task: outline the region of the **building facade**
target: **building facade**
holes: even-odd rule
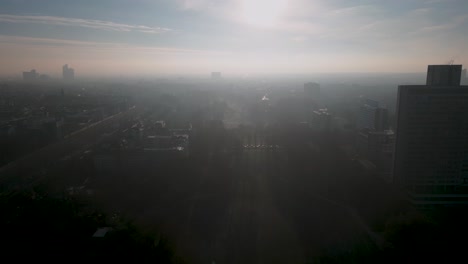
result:
[[[468,204],[468,86],[460,86],[461,65],[437,65],[428,67],[427,85],[404,85],[398,87],[397,112],[396,146],[393,181],[407,189],[411,201],[416,205],[457,204]]]
[[[38,78],[38,74],[34,68],[33,70],[32,70],[28,72],[23,72],[23,80],[29,81],[36,80]]]
[[[357,152],[360,157],[364,157],[375,166],[376,173],[387,182],[391,182],[393,173],[393,162],[395,138],[395,134],[392,130],[376,131],[368,129],[363,129],[358,132],[357,141]]]
[[[357,119],[357,130],[365,129],[369,129],[377,131],[382,131],[388,129],[388,112],[386,108],[379,105],[379,102],[370,99],[364,98],[366,99],[362,99],[362,102],[359,108]]]
[[[62,67],[62,75],[63,79],[68,80],[73,80],[75,75],[74,74],[74,69],[69,67],[68,64],[67,64]]]

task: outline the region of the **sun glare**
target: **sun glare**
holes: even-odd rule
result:
[[[273,26],[278,23],[279,19],[287,5],[287,0],[242,0],[241,5],[241,18],[244,22],[253,26],[262,27],[269,27]]]

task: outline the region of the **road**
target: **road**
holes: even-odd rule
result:
[[[58,142],[48,145],[10,163],[0,168],[0,181],[5,189],[10,185],[15,185],[20,184],[22,187],[36,183],[41,177],[40,171],[46,169],[50,166],[54,166],[59,160],[67,157],[74,153],[85,151],[90,146],[99,142],[107,135],[111,134],[118,130],[120,124],[129,120],[140,112],[138,108],[133,107],[126,111],[118,113],[103,120],[93,124],[86,128],[78,131]]]

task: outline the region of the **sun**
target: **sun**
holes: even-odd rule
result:
[[[278,23],[281,16],[283,12],[287,5],[287,0],[241,0],[241,8],[240,13],[242,21],[253,26],[260,27],[270,27],[274,26]]]

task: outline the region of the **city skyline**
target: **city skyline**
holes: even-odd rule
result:
[[[468,4],[463,1],[437,1],[431,0],[378,2],[362,1],[350,3],[345,1],[307,1],[303,0],[245,1],[241,0],[221,1],[196,0],[162,1],[102,1],[92,8],[84,2],[46,0],[27,3],[7,0],[0,4],[0,51],[1,55],[0,74],[5,75],[17,75],[26,69],[36,68],[45,73],[58,76],[63,62],[69,62],[80,70],[82,76],[109,75],[120,72],[129,75],[172,74],[205,74],[215,70],[234,75],[265,73],[287,73],[300,74],[328,72],[420,72],[425,64],[444,64],[453,60],[458,64],[467,64],[468,58],[462,45],[467,42],[468,17],[464,12]]]

